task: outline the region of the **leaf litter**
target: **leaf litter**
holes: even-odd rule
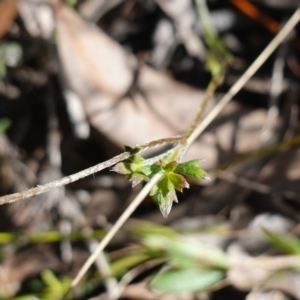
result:
[[[17,66],[5,66],[5,72],[0,84],[0,122],[6,118],[10,119],[10,127],[1,134],[0,173],[1,194],[19,191],[75,172],[112,157],[126,144],[132,146],[184,132],[192,121],[207,84],[209,76],[205,64],[205,52],[199,52],[204,43],[191,0],[181,13],[179,1],[172,1],[164,6],[163,1],[125,1],[105,11],[94,24],[83,19],[77,11],[56,1],[53,20],[48,4],[35,20],[29,12],[37,12],[37,4],[24,0],[20,9],[20,19],[14,19],[15,13],[9,6],[11,12],[1,27],[4,42],[17,42],[22,57]],[[136,211],[134,218],[151,221],[157,224],[147,223],[148,231],[135,237],[129,222],[112,243],[114,249],[125,249],[123,260],[128,256],[127,267],[119,273],[125,274],[139,263],[130,261],[135,251],[146,252],[150,261],[158,258],[164,260],[159,267],[140,272],[122,291],[130,299],[152,298],[195,299],[201,294],[210,299],[226,298],[237,299],[251,298],[274,299],[279,296],[283,299],[300,298],[299,288],[294,283],[299,277],[298,239],[299,205],[298,188],[299,174],[298,161],[299,103],[298,64],[296,36],[284,42],[289,51],[273,57],[250,82],[251,90],[246,88],[220,114],[187,153],[186,160],[204,159],[203,168],[208,171],[212,181],[207,185],[197,179],[188,179],[191,188],[177,195],[174,191],[189,186],[179,175],[190,175],[184,164],[171,170],[165,185],[173,184],[172,194],[166,196],[170,204],[162,209],[170,217],[164,221],[157,210],[157,206],[148,200]],[[138,190],[147,175],[143,169],[126,175],[139,174],[131,179],[134,189],[116,174],[106,172],[82,180],[52,194],[49,198],[41,196],[22,202],[1,207],[1,231],[19,237],[1,248],[1,269],[6,275],[0,277],[1,296],[14,297],[29,294],[46,299],[49,282],[41,272],[46,268],[52,269],[63,287],[63,276],[73,277],[88,254],[88,243],[92,238],[88,233],[100,228],[106,231]],[[235,59],[220,91],[221,94],[267,44],[272,35],[264,25],[251,19],[228,3],[207,1],[214,22],[218,22],[217,15],[225,16],[226,11],[235,18],[221,34],[229,49],[234,52]],[[84,140],[76,137],[63,94],[63,89],[71,89],[80,98],[82,112],[91,127],[90,134]],[[263,15],[284,23],[296,1],[288,1],[278,9],[273,1],[256,1]],[[74,292],[74,299],[81,297],[88,299],[105,294],[99,274],[91,272],[81,288]],[[56,243],[45,243],[46,238],[40,240],[40,245],[21,238],[30,232],[63,233]],[[168,19],[170,43],[162,45],[163,40],[157,38],[167,13],[171,14]],[[171,238],[165,239],[164,230],[151,232],[155,225],[163,224],[175,229],[180,220],[181,226]],[[210,255],[218,252],[229,263],[221,267]],[[70,232],[86,233],[81,242],[73,242],[69,237]],[[217,104],[219,96],[218,92],[208,106],[207,112]],[[12,102],[8,87],[19,91]],[[272,82],[277,82],[280,88],[276,95],[272,91]],[[285,68],[274,67],[281,58],[286,61]],[[199,179],[205,175],[198,169],[192,171]],[[43,80],[38,82],[33,74],[43,74]],[[261,89],[259,83],[264,84],[266,80],[270,83],[268,88]],[[163,297],[156,289],[172,293]],[[176,209],[170,212],[170,206],[177,201]],[[289,61],[295,61],[293,68],[289,67]],[[201,247],[201,241],[205,241],[205,251]],[[222,168],[222,177],[215,171]],[[195,38],[199,39],[197,44],[191,44]],[[20,70],[28,75],[20,77]],[[149,240],[157,246],[149,247]],[[61,163],[53,158],[61,157]],[[228,282],[217,287],[224,280]]]

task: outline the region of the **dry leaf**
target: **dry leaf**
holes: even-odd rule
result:
[[[122,47],[93,25],[86,22],[74,11],[64,6],[60,6],[56,9],[57,25],[57,45],[66,76],[71,86],[78,94],[84,103],[88,115],[92,124],[119,145],[125,143],[133,145],[151,140],[170,136],[185,130],[191,121],[203,93],[176,82],[146,66],[142,67],[137,74],[137,82],[134,81],[137,63],[134,57],[125,51]]]
[[[45,39],[49,39],[53,36],[54,24],[53,14],[50,6],[49,5],[48,1],[43,1],[21,0],[19,8],[20,15],[23,21],[27,31],[34,37],[41,37]]]
[[[120,146],[126,144],[131,146],[157,139],[172,136],[183,132],[188,128],[201,101],[203,92],[178,82],[146,66],[141,66],[138,71],[135,57],[126,51],[102,31],[84,20],[73,10],[60,4],[55,10],[57,22],[57,44],[60,57],[67,80],[74,91],[78,94],[82,101],[91,124],[115,143]],[[221,161],[230,159],[238,153],[243,153],[260,148],[259,134],[264,123],[266,114],[265,110],[252,110],[235,103],[230,103],[215,122],[210,126],[210,132],[204,133],[198,141],[190,148],[186,158],[206,158],[205,168],[213,168]],[[211,100],[211,107],[215,104],[215,100]]]
[[[17,14],[17,9],[19,1],[20,0],[0,0],[0,37],[4,36],[9,29],[11,25]]]

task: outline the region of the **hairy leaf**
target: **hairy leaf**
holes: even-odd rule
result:
[[[178,202],[176,194],[175,188],[171,180],[166,176],[164,176],[153,188],[150,193],[150,194],[157,202],[162,213],[165,218],[169,215],[173,202]]]
[[[183,188],[189,188],[189,185],[185,178],[181,175],[174,173],[170,173],[168,174],[167,175],[168,179],[172,182],[172,184],[176,190],[182,192]]]
[[[167,172],[173,172],[176,168],[178,165],[179,164],[175,161],[171,161],[171,162],[166,164],[166,165],[163,166],[163,169]]]
[[[132,173],[130,166],[130,164],[128,163],[121,162],[117,164],[110,169],[112,171],[119,173],[119,174],[128,175]]]
[[[140,183],[144,181],[148,181],[148,177],[142,174],[137,173],[133,173],[133,174],[128,176],[129,178],[130,183],[131,181],[132,187],[134,187]]]
[[[189,176],[202,179],[206,177],[207,173],[200,167],[199,166],[201,162],[201,160],[199,159],[196,159],[181,163],[176,167],[175,172],[178,173]]]

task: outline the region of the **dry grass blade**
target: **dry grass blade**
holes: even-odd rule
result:
[[[85,274],[89,268],[95,261],[97,257],[104,249],[126,221],[145,198],[149,193],[155,184],[161,179],[161,175],[159,174],[152,177],[152,178],[145,186],[122,214],[114,225],[103,239],[95,250],[82,267],[74,279],[71,284],[71,288],[75,287],[79,282]]]
[[[68,184],[95,173],[100,171],[126,159],[130,156],[130,152],[125,152],[108,160],[74,174],[67,176],[63,178],[31,189],[16,193],[0,197],[0,205],[13,202],[38,195],[47,192],[51,190]]]

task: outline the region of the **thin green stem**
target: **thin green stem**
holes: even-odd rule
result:
[[[187,140],[189,138],[199,123],[203,116],[209,101],[213,96],[214,95],[217,88],[221,83],[223,80],[224,74],[227,67],[225,64],[224,67],[220,68],[221,72],[212,78],[212,79],[207,88],[204,96],[199,107],[199,109],[191,125],[188,129],[184,134],[184,136]]]

